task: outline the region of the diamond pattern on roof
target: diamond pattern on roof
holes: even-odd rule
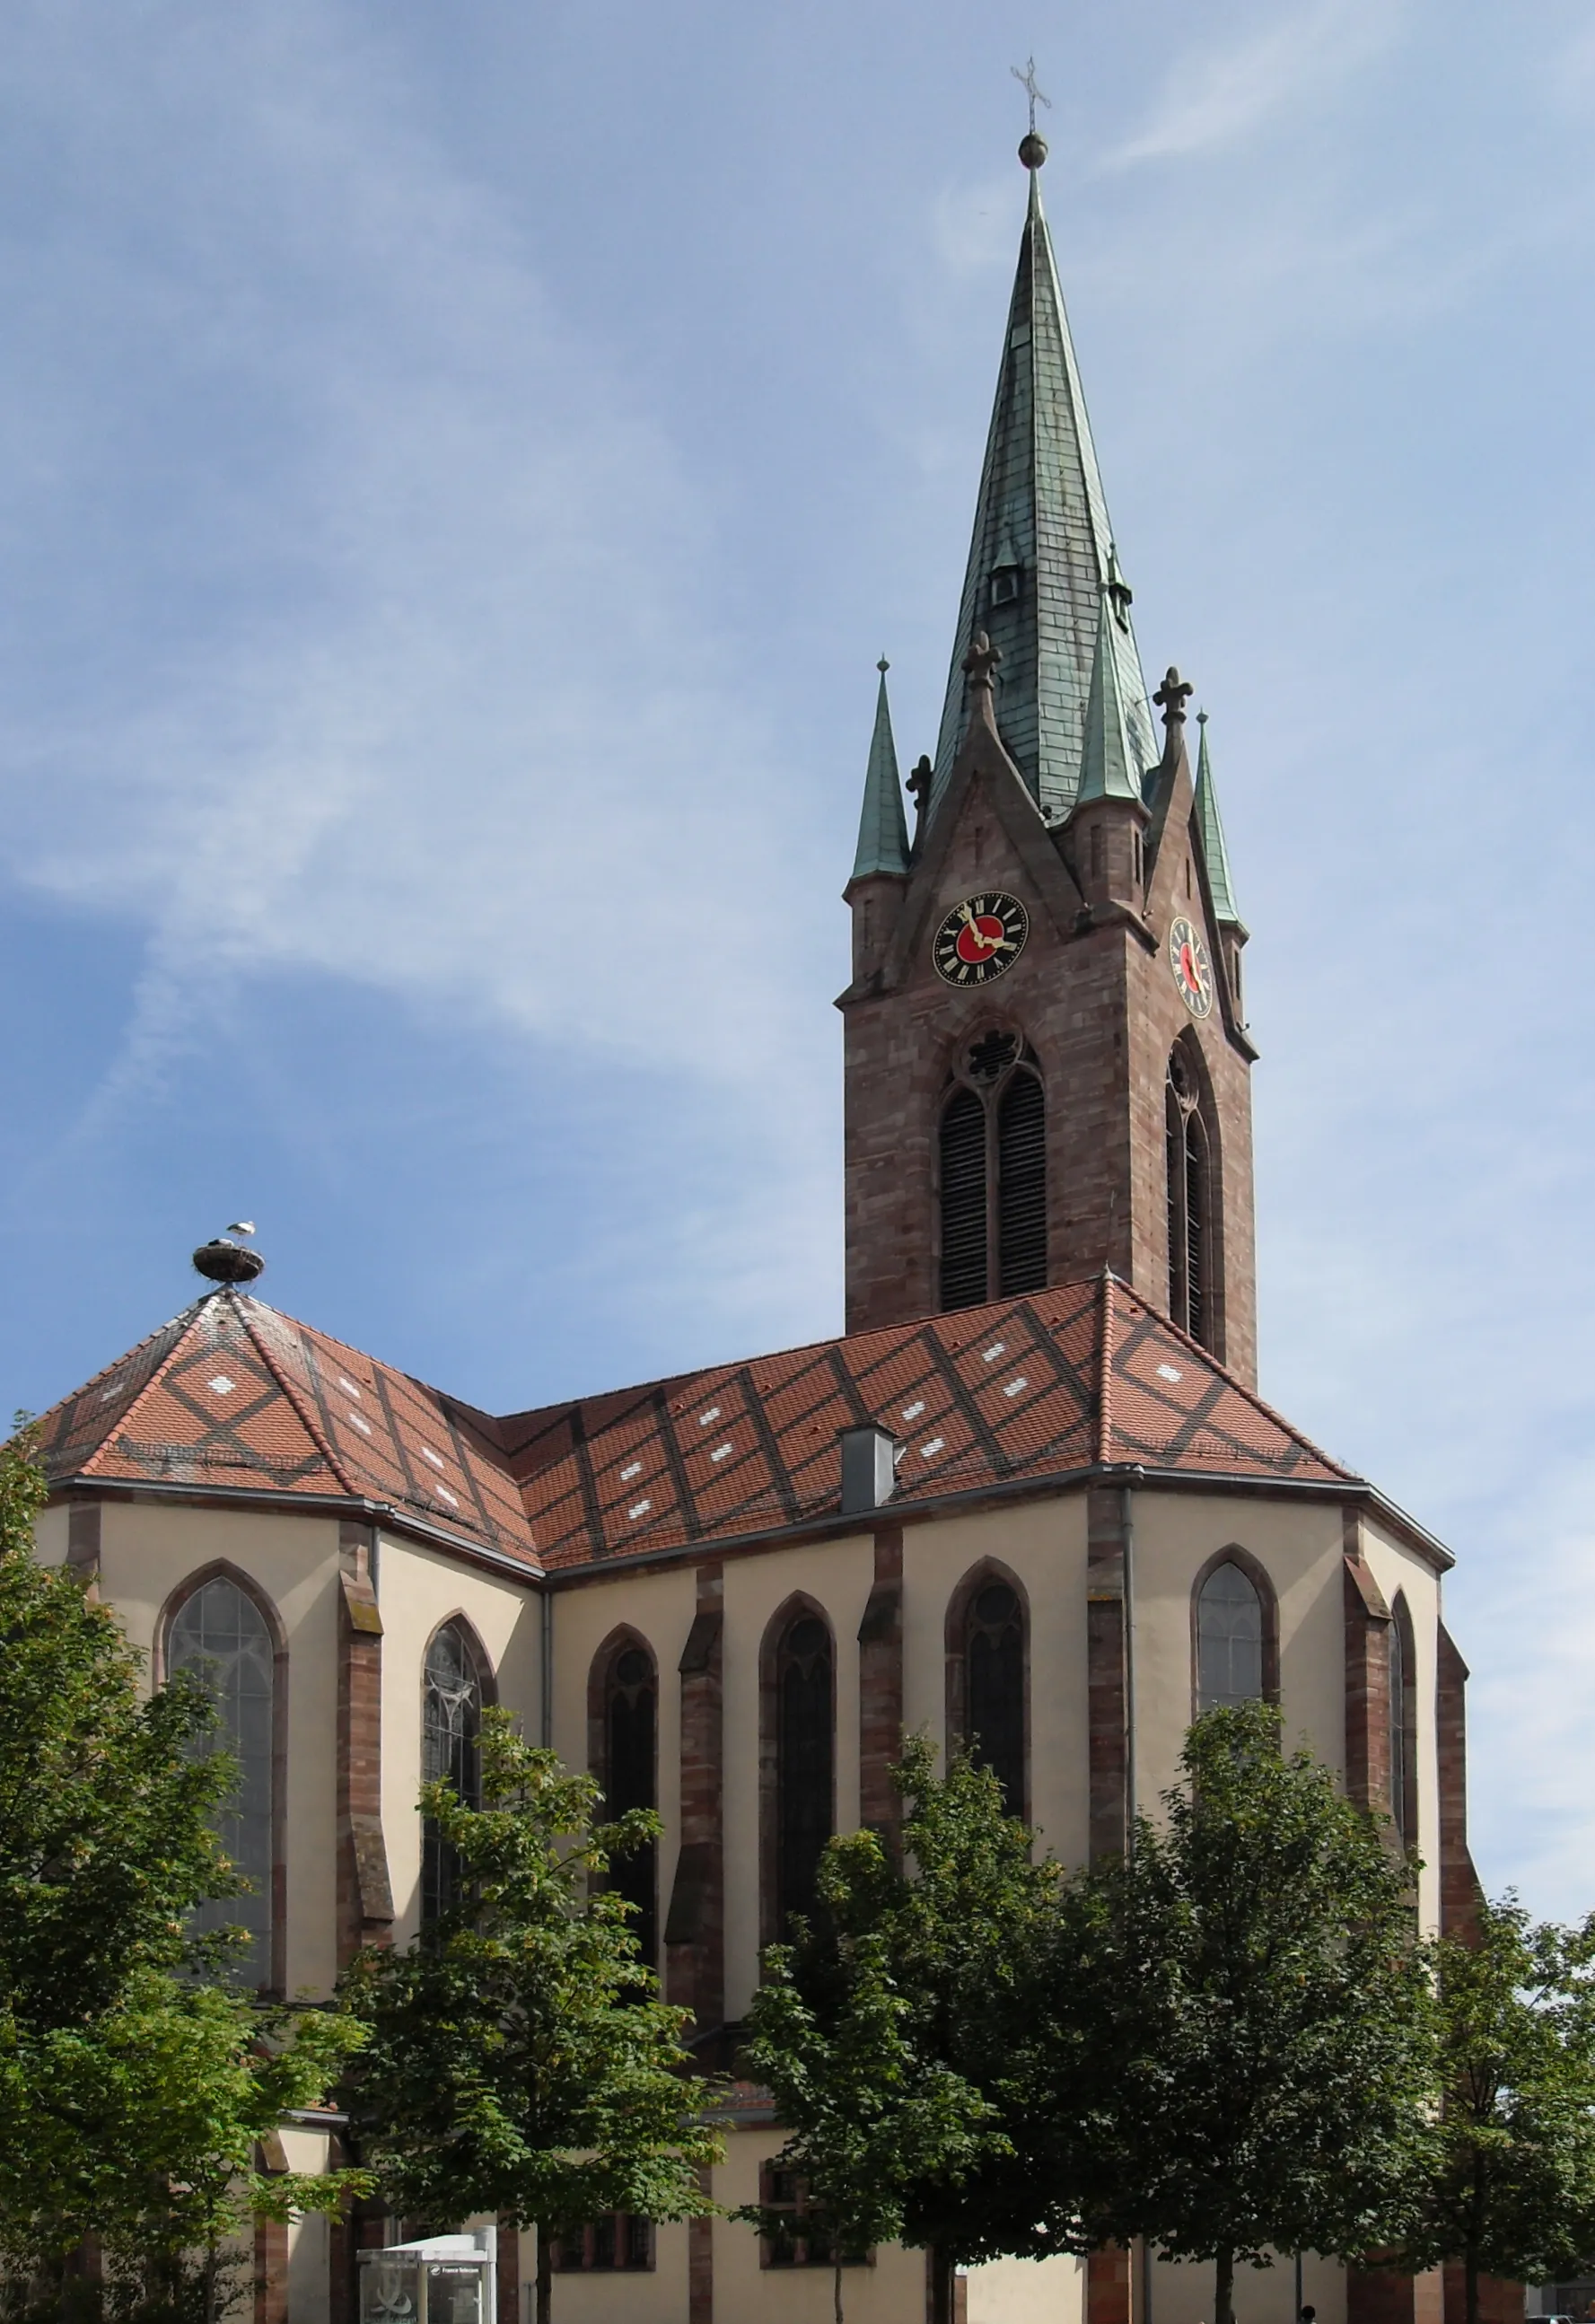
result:
[[[545,1565],[556,1567],[752,1534],[833,1514],[840,1499],[840,1431],[874,1420],[899,1440],[898,1506],[1030,1477],[1065,1476],[1102,1462],[1244,1477],[1332,1480],[1349,1476],[1122,1285],[1110,1277],[759,1359],[508,1420],[498,1425]]]
[[[487,1444],[478,1444],[457,1408],[423,1385],[281,1314],[244,1293],[226,1290],[207,1296],[43,1418],[42,1455],[52,1482],[78,1478],[369,1500],[412,1514],[440,1531],[484,1542],[535,1563],[521,1496]]]

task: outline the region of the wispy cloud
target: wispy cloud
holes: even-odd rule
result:
[[[1400,0],[1318,0],[1318,5],[1295,9],[1218,50],[1193,50],[1173,70],[1147,122],[1109,157],[1112,166],[1185,157],[1230,147],[1277,119],[1286,109],[1312,100],[1338,85],[1388,44],[1400,28]]]

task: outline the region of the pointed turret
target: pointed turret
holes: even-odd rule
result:
[[[909,845],[898,761],[890,721],[886,679],[889,664],[883,656],[878,666],[880,680],[874,725],[867,766],[857,847],[851,879],[855,880],[879,875],[905,876],[909,869]]]
[[[1212,776],[1206,728],[1208,715],[1204,710],[1197,713],[1201,734],[1195,790],[1195,817],[1215,918],[1221,927],[1242,926],[1235,902],[1228,856]]]
[[[1119,660],[1114,643],[1116,619],[1109,584],[1102,596],[1087,708],[1076,804],[1081,806],[1095,798],[1119,798],[1143,804],[1144,767],[1136,757],[1129,737]]]
[[[950,775],[968,716],[963,659],[976,632],[985,630],[1003,658],[995,718],[1002,740],[1043,816],[1056,823],[1069,812],[1077,794],[1104,591],[1111,609],[1111,645],[1132,763],[1148,767],[1158,755],[1129,611],[1130,595],[1118,564],[1038,186],[1045,143],[1032,135],[1020,149],[1030,175],[1029,200],[985,457],[936,756],[933,809]]]

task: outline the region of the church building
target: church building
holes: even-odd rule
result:
[[[274,1310],[255,1293],[258,1255],[225,1240],[197,1252],[204,1296],[47,1415],[42,1434],[52,1492],[39,1545],[115,1606],[153,1675],[208,1664],[244,1778],[226,1833],[254,1891],[217,1912],[249,1923],[252,1974],[269,1994],[323,1996],[362,1943],[410,1941],[439,1893],[417,1803],[423,1777],[448,1774],[469,1794],[482,1706],[500,1702],[622,1808],[657,1807],[664,1837],[622,1876],[667,1997],[690,2008],[705,2063],[730,2070],[765,1946],[807,1901],[826,1836],[894,1817],[889,1771],[905,1729],[975,1746],[1043,1845],[1071,1864],[1122,1848],[1129,1818],[1173,1782],[1185,1726],[1203,1706],[1264,1696],[1420,1858],[1425,1927],[1460,1926],[1475,1891],[1465,1830],[1463,1665],[1442,1620],[1448,1551],[1424,1528],[1258,1397],[1245,948],[1205,730],[1175,668],[1148,689],[1039,194],[1043,143],[1020,146],[1029,189],[937,740],[902,787],[882,673],[852,876],[853,977],[838,1003],[844,1027],[846,1327],[841,1337],[537,1409],[490,1416]],[[770,2174],[781,2134],[761,2091],[738,2083],[715,2198],[791,2203],[791,2235],[777,2246],[726,2217],[677,2226],[601,2218],[556,2255],[559,2324],[820,2324],[832,2288],[795,2190]],[[1114,2253],[972,2269],[958,2292],[966,2324],[1191,2324],[1210,2312],[1211,2273]],[[355,2244],[400,2240],[398,2222],[261,2228],[258,2324],[352,2324]],[[1305,2295],[1327,2324],[1442,2324],[1443,2282],[1352,2273],[1307,2255]],[[847,2271],[852,2324],[924,2324],[925,2256],[892,2247]],[[337,2118],[285,2123],[266,2163],[315,2170],[341,2159]],[[1240,2324],[1284,2324],[1295,2306],[1291,2264],[1238,2285]],[[498,2324],[526,2318],[532,2239],[497,2237]]]

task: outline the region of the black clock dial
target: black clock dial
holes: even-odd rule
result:
[[[938,926],[933,942],[933,961],[938,973],[946,982],[959,987],[986,984],[1005,973],[1016,962],[1028,938],[1028,920],[1024,905],[1012,896],[1001,891],[989,891],[968,898],[953,908]]]

